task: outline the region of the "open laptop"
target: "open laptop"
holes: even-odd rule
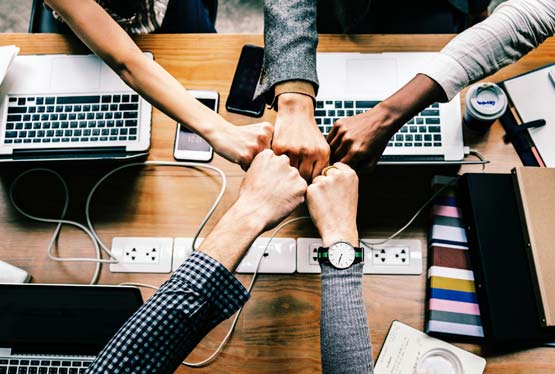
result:
[[[7,374],[83,374],[96,356],[125,322],[142,304],[141,292],[135,287],[108,286],[37,285],[29,284],[22,285],[0,284],[0,373]]]
[[[0,162],[15,161],[71,160],[88,159],[121,159],[134,158],[146,155],[150,145],[151,121],[151,105],[130,88],[104,63],[94,55],[34,55],[16,57],[0,87]],[[152,54],[146,53],[151,59]]]
[[[315,114],[317,124],[324,135],[328,134],[336,120],[341,118],[359,114],[372,108],[395,92],[416,75],[421,67],[430,61],[435,53],[387,53],[373,54],[351,53],[317,53],[317,69],[320,83]],[[424,110],[402,127],[398,133],[393,136],[378,164],[402,164],[451,163],[463,160],[464,156],[461,115],[460,98],[458,94],[451,102],[443,104],[436,103]]]

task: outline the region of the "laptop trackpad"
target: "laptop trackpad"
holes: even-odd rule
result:
[[[90,91],[99,89],[100,85],[100,73],[102,64],[101,61],[93,56],[63,56],[52,61],[51,88],[55,91],[64,91],[69,90],[76,93]]]
[[[397,60],[389,58],[378,59],[374,58],[371,59],[355,59],[347,60],[346,65],[346,74],[347,78],[346,91],[347,96],[374,98],[384,98],[395,92],[398,87],[398,73]]]

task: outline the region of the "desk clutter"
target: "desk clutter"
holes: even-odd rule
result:
[[[482,338],[486,348],[491,351],[503,351],[535,346],[550,345],[555,342],[554,301],[552,290],[555,285],[555,256],[553,250],[555,238],[555,168],[531,168],[519,167],[510,174],[468,173],[459,178],[457,190],[448,188],[436,201],[432,213],[432,226],[429,243],[430,254],[426,324],[426,332],[446,339],[478,341]]]
[[[555,239],[555,169],[535,168],[518,168],[511,174],[466,174],[455,181],[444,181],[433,188],[445,187],[432,204],[428,247],[429,251],[426,285],[425,325],[414,328],[397,321],[392,323],[375,368],[376,374],[399,373],[416,368],[421,372],[456,373],[482,373],[485,367],[485,360],[446,342],[466,342],[484,345],[490,352],[548,345],[555,341],[555,294],[549,292],[555,285],[555,254],[552,250]],[[56,104],[73,105],[67,114],[99,124],[99,134],[108,138],[93,141],[134,141],[136,119],[124,116],[141,116],[145,109],[127,106],[144,102],[132,92],[116,93],[109,95],[74,95],[80,99],[96,101],[91,103],[63,103],[67,96],[55,96],[53,113],[43,113],[53,125],[50,116],[58,116]],[[321,269],[313,253],[321,243],[318,238],[292,238],[275,238],[270,246],[266,238],[257,239],[237,269],[237,273],[317,273]],[[554,137],[546,134],[552,127],[542,126],[548,118],[538,111],[526,111],[530,106],[524,94],[528,78],[543,78],[553,70],[552,66],[506,81],[501,85],[524,125],[513,124],[521,127],[507,137],[526,133],[528,137],[520,143],[532,165],[550,164],[551,149],[547,143]],[[419,241],[409,239],[393,240],[386,239],[387,245],[365,247],[366,259],[364,274],[419,274],[422,270],[422,256]],[[156,265],[164,270],[147,273],[168,273],[175,270],[192,252],[192,238],[171,238],[171,251],[157,255]],[[6,99],[6,114],[10,107],[13,115],[32,115],[27,95],[23,102],[19,94]],[[76,145],[84,145],[87,130],[92,137],[96,127],[84,128],[78,121],[74,129],[70,123],[63,130],[79,137]],[[114,129],[102,128],[100,124],[111,118],[99,118],[115,104],[122,117],[119,127],[114,117]],[[131,155],[143,157],[149,149],[120,149],[116,152],[100,157],[126,159]],[[11,63],[18,51],[0,48],[0,84],[9,64],[3,69],[2,60],[11,53]],[[335,101],[320,101],[322,108],[336,111],[348,108],[348,100],[339,104]],[[118,247],[112,243],[112,251],[118,258],[125,254],[125,246]],[[150,136],[151,116],[146,114],[144,135]],[[19,121],[14,117],[13,130],[33,131],[38,129],[17,128]],[[407,254],[408,264],[399,263],[395,256]],[[29,281],[29,274],[18,272],[19,282]],[[82,113],[85,105],[90,105],[94,118]],[[132,256],[127,265],[142,264]],[[16,139],[5,138],[6,144],[17,144]],[[286,257],[287,261],[275,261],[276,256]],[[391,264],[399,265],[400,271],[394,272]],[[528,165],[519,149],[515,144],[524,164]],[[125,238],[143,241],[150,238]],[[0,260],[0,282],[3,274]],[[126,120],[133,126],[127,130]],[[99,155],[95,153],[90,157],[96,159]],[[552,109],[548,104],[541,109]]]
[[[452,374],[481,374],[485,370],[486,360],[476,355],[433,337],[398,321],[393,321],[375,366],[374,374],[416,373],[420,374],[429,373]]]

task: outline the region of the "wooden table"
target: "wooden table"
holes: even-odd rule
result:
[[[260,275],[232,338],[217,361],[210,367],[198,370],[179,368],[178,373],[196,372],[257,373],[312,373],[320,371],[319,327],[320,301],[319,275]],[[116,236],[192,236],[219,189],[219,178],[199,171],[170,168],[150,168],[123,172],[109,180],[95,197],[93,218],[100,235],[107,244]],[[253,122],[250,118],[227,113],[224,105],[242,45],[249,43],[262,45],[263,39],[258,35],[150,35],[136,38],[138,44],[144,51],[152,51],[157,61],[187,88],[217,90],[221,96],[220,114],[238,125]],[[359,226],[361,237],[383,238],[401,226],[430,195],[430,180],[434,174],[450,174],[481,170],[481,166],[466,166],[460,169],[440,167],[381,167],[371,176],[361,178]],[[93,264],[56,263],[47,259],[46,247],[54,229],[53,225],[31,222],[17,213],[8,202],[7,193],[10,182],[21,169],[3,166],[0,188],[3,202],[0,206],[0,258],[28,270],[38,283],[88,283],[93,272]],[[364,297],[371,329],[374,357],[378,354],[392,320],[399,320],[423,330],[426,272],[419,276],[388,276],[368,275],[364,277]],[[408,36],[398,35],[324,36],[320,37],[320,51],[382,52],[387,51],[437,51],[451,39],[450,35]],[[487,373],[555,373],[555,349],[538,348],[516,353],[488,358]],[[61,190],[52,177],[42,176],[22,181],[20,197],[22,206],[35,213],[54,217],[59,215],[63,197]],[[53,35],[0,34],[0,45],[15,44],[21,48],[21,54],[84,53],[84,49],[74,39]],[[503,129],[496,123],[491,131],[483,137],[466,136],[466,143],[483,152],[492,163],[487,166],[488,172],[507,172],[520,162],[512,146],[502,143]],[[71,195],[69,218],[84,222],[83,210],[86,193],[92,185],[110,167],[103,165],[91,167],[68,165],[55,167],[68,179]],[[158,110],[154,110],[150,160],[172,160],[175,123]],[[551,39],[519,62],[502,70],[489,80],[498,81],[551,62],[555,53],[555,40]],[[236,195],[243,173],[240,168],[216,156],[212,163],[225,171],[229,179],[229,185],[223,201],[208,225],[208,231],[231,204]],[[72,228],[64,227],[58,246],[61,256],[93,256],[92,245],[86,236]],[[158,285],[168,278],[168,274],[113,274],[104,266],[99,284],[115,284],[125,281],[139,281]],[[216,347],[230,325],[228,320],[208,335],[188,359],[197,360],[207,356]],[[284,229],[278,237],[309,237],[318,235],[312,225],[301,222]],[[429,220],[424,214],[400,237],[425,239]],[[478,345],[463,344],[459,346],[479,354],[484,354]],[[264,120],[273,121],[274,113],[266,110]],[[306,207],[301,207],[293,215],[306,214]],[[245,283],[250,276],[241,275],[240,279]],[[145,299],[152,293],[144,290]]]

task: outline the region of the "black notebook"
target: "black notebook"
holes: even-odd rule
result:
[[[536,346],[555,341],[555,329],[541,326],[523,234],[513,178],[512,174],[466,174],[460,179],[458,192],[469,243],[470,255],[474,268],[477,293],[479,302],[486,346],[491,350],[497,351],[530,346]]]

